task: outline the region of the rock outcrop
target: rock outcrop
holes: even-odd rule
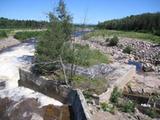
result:
[[[8,98],[0,98],[0,116],[1,120],[35,120],[70,120],[70,117],[69,106],[60,106],[48,105],[41,107],[37,100],[38,99],[33,98],[23,99],[19,101],[14,101]]]

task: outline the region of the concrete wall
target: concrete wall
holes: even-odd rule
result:
[[[82,90],[78,90],[78,89],[76,90],[72,90],[69,94],[68,99],[68,103],[71,104],[73,112],[73,120],[91,120],[91,116],[89,111],[88,108],[86,101],[81,91]]]
[[[77,89],[75,90],[73,90],[70,88],[65,87],[67,86],[61,85],[57,82],[59,81],[49,80],[44,77],[40,77],[35,75],[30,72],[30,70],[24,69],[20,69],[19,72],[20,75],[19,86],[23,86],[37,91],[42,93],[46,95],[56,99],[60,101],[65,104],[68,104],[71,108],[71,113],[73,120],[90,120],[91,118],[90,112],[89,112],[87,104],[85,99],[81,91]]]
[[[111,96],[112,92],[115,87],[118,87],[119,89],[123,89],[126,84],[134,77],[136,73],[136,69],[135,66],[127,66],[127,69],[121,70],[115,71],[115,72],[119,73],[119,71],[121,72],[121,75],[117,76],[119,77],[114,80],[113,81],[111,85],[110,83],[110,85],[106,92],[101,94],[102,95],[99,95],[100,102],[109,102],[109,100]]]
[[[40,76],[40,77],[33,74],[29,70],[25,69],[19,69],[20,80],[19,81],[19,86],[23,86],[34,90],[42,93],[50,97],[52,97],[62,102],[63,103],[64,103],[68,100],[66,100],[69,92],[72,90],[66,87],[67,86],[60,85],[57,81],[49,80],[44,77]]]

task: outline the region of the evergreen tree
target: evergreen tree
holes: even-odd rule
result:
[[[148,32],[152,33],[156,35],[160,35],[160,14],[159,12],[157,13],[147,13],[139,15],[131,15],[131,16],[120,19],[113,20],[102,22],[104,23],[99,23],[97,27],[101,29],[113,29],[118,30],[135,31],[144,32]]]
[[[63,0],[61,0],[59,1],[59,5],[57,8],[56,13],[49,13],[49,19],[50,21],[47,32],[46,32],[40,40],[37,45],[36,52],[36,62],[38,63],[35,67],[37,72],[43,74],[47,73],[54,70],[57,67],[56,64],[51,64],[53,63],[51,62],[55,63],[54,62],[59,60],[63,51],[64,46],[66,42],[70,40],[71,36],[72,29],[71,24],[71,18],[68,14],[66,10],[65,5]],[[50,64],[40,64],[42,63],[46,63],[46,62]]]

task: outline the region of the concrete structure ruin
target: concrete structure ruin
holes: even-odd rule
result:
[[[20,80],[19,81],[19,86],[23,86],[37,91],[42,93],[48,96],[56,99],[65,104],[69,105],[71,109],[71,114],[74,120],[91,120],[91,116],[92,116],[89,110],[84,96],[81,90],[78,89],[74,90],[65,86],[66,85],[61,85],[58,81],[52,80],[50,80],[46,78],[41,76],[37,76],[33,74],[30,70],[25,68],[26,69],[21,68],[23,69],[19,69]],[[95,103],[98,104],[101,102],[105,102],[109,101],[109,99],[114,88],[116,86],[121,89],[135,76],[136,70],[135,66],[127,65],[112,64],[111,66],[116,69],[110,73],[110,74],[105,77],[108,77],[110,79],[109,84],[108,90],[97,97],[95,101],[99,101]]]

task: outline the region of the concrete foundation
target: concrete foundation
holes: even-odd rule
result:
[[[109,102],[109,100],[111,96],[111,94],[114,88],[117,87],[120,89],[123,89],[126,84],[132,79],[133,79],[134,76],[135,78],[136,71],[136,67],[131,65],[119,65],[119,67],[112,73],[108,76],[107,76],[109,79],[109,86],[106,92],[101,94],[100,96],[99,94],[99,102]]]
[[[44,94],[60,101],[65,104],[67,104],[69,105],[71,109],[70,112],[73,120],[91,120],[91,116],[89,111],[88,108],[86,101],[81,91],[82,90],[75,89],[77,90],[73,90],[69,88],[68,88],[65,86],[58,84],[58,82],[57,81],[49,80],[44,77],[40,77],[33,74],[32,73],[30,70],[24,69],[20,69],[19,72],[20,75],[19,86],[22,86],[35,90]]]

